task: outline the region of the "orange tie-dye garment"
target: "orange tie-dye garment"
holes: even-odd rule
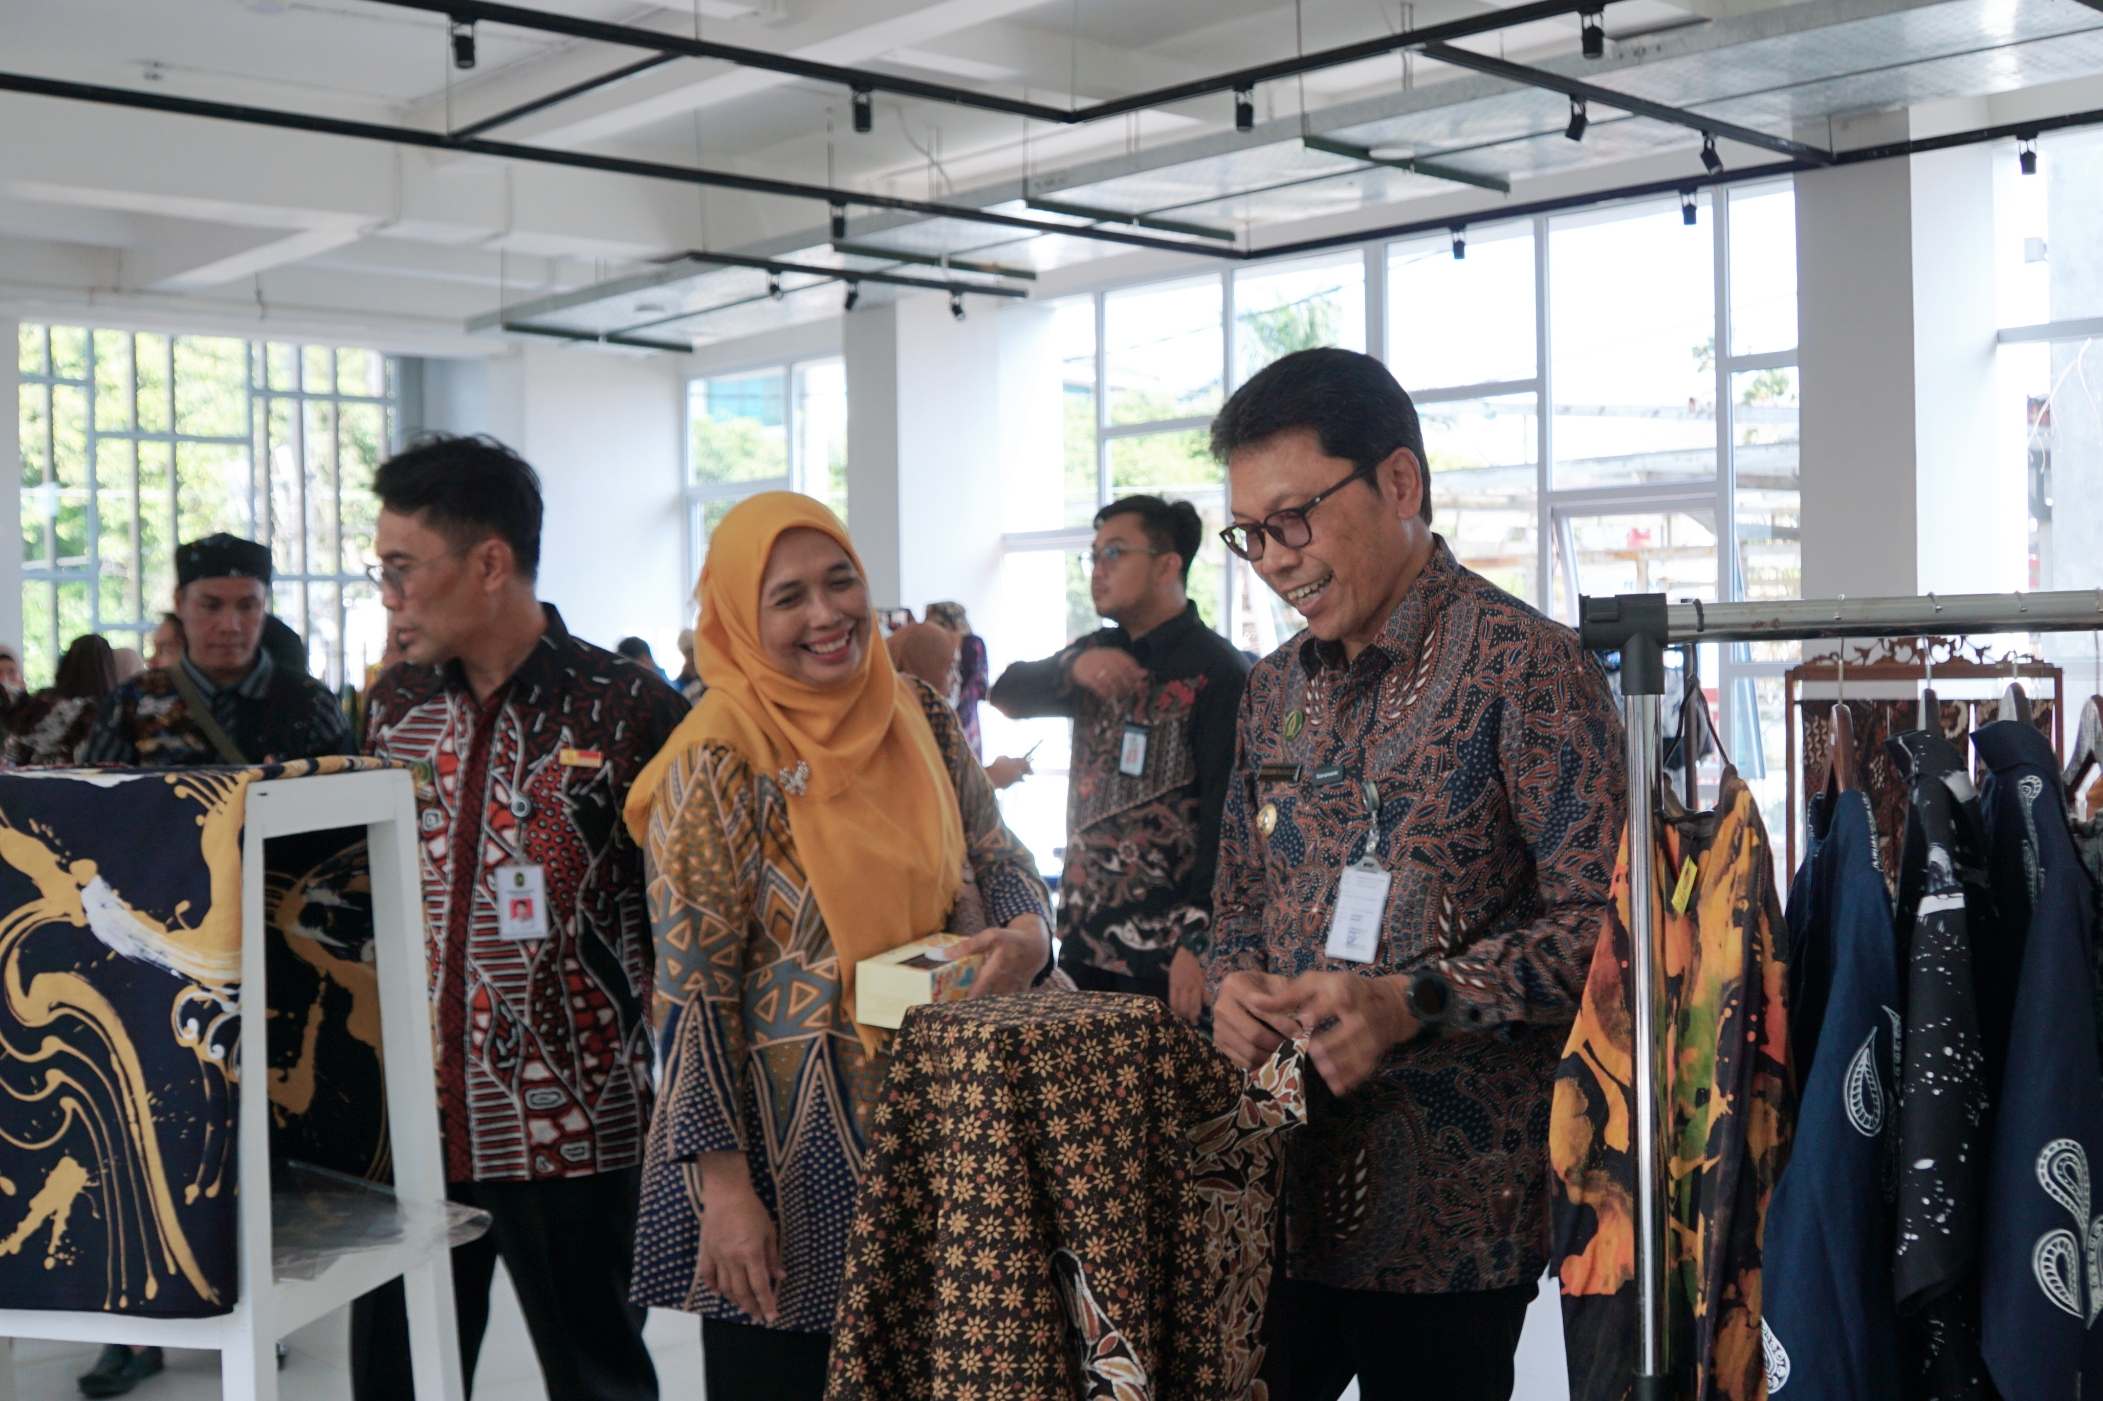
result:
[[[1655,874],[1665,989],[1661,1033],[1670,1071],[1666,1243],[1672,1327],[1670,1369],[1692,1401],[1760,1401],[1766,1393],[1761,1336],[1761,1239],[1768,1202],[1786,1161],[1796,1103],[1787,1042],[1785,926],[1774,886],[1771,849],[1752,794],[1734,771],[1726,769],[1716,810],[1705,813],[1668,812],[1660,830]],[[1618,1401],[1629,1394],[1639,1334],[1635,1277],[1633,1030],[1630,999],[1629,866],[1625,840],[1615,876],[1612,918],[1596,950],[1579,1014],[1557,1073],[1550,1126],[1557,1272],[1561,1278],[1572,1401]]]

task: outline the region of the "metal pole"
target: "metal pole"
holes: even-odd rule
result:
[[[1664,1183],[1668,1109],[1662,1087],[1669,1084],[1661,1054],[1662,963],[1657,954],[1658,919],[1655,862],[1661,696],[1664,685],[1662,649],[1655,637],[1639,631],[1623,642],[1621,671],[1626,754],[1629,866],[1630,1001],[1633,1027],[1636,1170],[1636,1269],[1640,1326],[1638,1363],[1634,1379],[1634,1401],[1665,1401],[1670,1363],[1666,1280]]]
[[[1666,610],[1666,643],[1823,639],[1968,634],[2092,631],[2103,626],[2103,589],[2026,593],[1910,596],[1852,599],[1671,604]]]

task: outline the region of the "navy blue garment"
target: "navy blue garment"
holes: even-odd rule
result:
[[[1981,792],[1997,901],[2005,931],[2021,923],[2023,955],[1996,1112],[1981,1262],[1982,1339],[1986,1362],[2002,1395],[2026,1401],[2074,1398],[2103,1380],[2103,1338],[2093,1326],[2103,1307],[2103,1220],[2092,1190],[2091,1168],[2103,1168],[2103,1107],[2091,986],[2092,901],[2090,883],[2072,842],[2055,756],[2045,738],[2028,725],[2001,721],[1974,732],[1973,744],[1988,770]]]
[[[1830,860],[1823,855],[1836,793],[1820,792],[1812,794],[1806,804],[1806,856],[1791,881],[1785,916],[1789,934],[1789,1033],[1793,1065],[1800,1085],[1814,1059],[1833,976],[1831,934],[1824,921],[1830,908]]]
[[[1859,790],[1836,793],[1827,808],[1828,828],[1809,860],[1818,863],[1808,883],[1804,930],[1825,945],[1830,973],[1815,1059],[1799,1070],[1804,1087],[1792,1156],[1775,1189],[1766,1224],[1762,1299],[1768,1390],[1791,1401],[1897,1401],[1901,1394],[1891,1268],[1894,1172],[1892,1157],[1898,1089],[1899,983],[1892,917],[1869,797]]]

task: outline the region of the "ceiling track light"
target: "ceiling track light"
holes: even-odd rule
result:
[[[1253,87],[1239,87],[1234,90],[1234,103],[1235,127],[1238,132],[1246,133],[1252,131],[1254,123]]]
[[[835,203],[830,206],[830,236],[835,242],[847,238],[847,215],[846,208],[843,204]]]
[[[477,64],[475,26],[472,20],[464,21],[453,17],[449,22],[449,31],[454,67],[461,70],[472,70]]]
[[[1570,102],[1570,119],[1564,135],[1573,142],[1581,142],[1588,125],[1588,115],[1586,103],[1583,99],[1573,97]]]
[[[951,290],[949,297],[949,306],[952,317],[961,323],[966,317],[966,312],[963,293],[957,290]]]
[[[1603,11],[1580,13],[1582,55],[1588,59],[1598,59],[1604,57],[1606,36],[1603,25],[1604,17]]]
[[[2037,138],[2035,134],[2018,137],[2018,156],[2020,172],[2024,175],[2036,175],[2038,165]]]
[[[1451,227],[1451,239],[1452,255],[1455,260],[1464,260],[1466,253],[1465,225]]]
[[[843,307],[843,311],[852,313],[858,302],[860,294],[860,284],[858,280],[849,280],[846,285]]]
[[[1698,221],[1698,209],[1695,190],[1690,188],[1680,190],[1682,222],[1687,226],[1696,226]]]
[[[777,301],[784,300],[785,292],[781,282],[779,273],[769,271],[767,278],[767,294],[770,299]]]
[[[857,133],[867,134],[873,130],[873,100],[871,90],[866,88],[854,88],[851,94],[852,128]]]
[[[1712,175],[1722,174],[1724,164],[1716,148],[1716,140],[1713,134],[1704,132],[1700,158],[1706,170]]]

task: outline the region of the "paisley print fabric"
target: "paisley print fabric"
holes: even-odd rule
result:
[[[877,1136],[851,1234],[827,1395],[830,1401],[1077,1396],[1105,1401],[1261,1401],[1257,1337],[1267,1282],[1278,1147],[1302,1111],[1299,1050],[1287,1046],[1260,1075],[1246,1078],[1152,997],[1049,992],[916,1008],[909,1013],[876,1117]]]
[[[47,770],[0,774],[0,1082],[9,1109],[0,1119],[0,1307],[99,1311],[179,1317],[224,1313],[232,1307],[237,1283],[236,1154],[242,946],[242,831],[247,791],[253,782],[379,767],[374,761],[334,756],[276,766],[111,772]],[[297,1007],[298,989],[277,987],[273,976],[273,1021]]]
[[[1243,968],[1289,976],[1322,969],[1375,977],[1437,972],[1453,987],[1455,1011],[1443,1031],[1395,1049],[1365,1085],[1343,1100],[1319,1101],[1288,1152],[1286,1271],[1291,1278],[1344,1288],[1423,1293],[1487,1290],[1537,1281],[1548,1256],[1547,1148],[1549,1087],[1608,909],[1614,850],[1624,820],[1621,733],[1604,675],[1573,634],[1459,565],[1441,539],[1425,569],[1377,638],[1355,659],[1304,635],[1259,663],[1251,674],[1222,829],[1209,985]],[[1367,848],[1392,878],[1374,959],[1361,966],[1324,954],[1341,871]],[[1379,793],[1377,830],[1369,831],[1365,782]]]
[[[1727,768],[1713,813],[1668,813],[1654,861],[1665,984],[1661,1056],[1673,1070],[1669,1092],[1667,1246],[1674,1368],[1694,1373],[1694,1401],[1754,1401],[1765,1394],[1761,1235],[1774,1186],[1786,1165],[1796,1108],[1789,1057],[1784,918],[1774,890],[1772,858],[1756,803],[1735,770]],[[1614,1401],[1629,1394],[1636,1343],[1634,1121],[1628,872],[1625,841],[1607,931],[1592,960],[1580,1012],[1557,1071],[1549,1136],[1555,1184],[1554,1223],[1572,1401]],[[1696,869],[1688,900],[1675,911],[1673,895],[1690,860]]]
[[[757,1323],[702,1283],[698,1269],[700,1213],[697,1154],[742,1150],[755,1187],[778,1221],[785,1279],[777,1290],[783,1328],[823,1332],[832,1329],[848,1225],[890,1056],[870,1054],[839,1008],[838,958],[796,853],[780,781],[754,771],[728,746],[704,743],[674,761],[654,802],[648,834],[649,906],[657,958],[655,1016],[662,1067],[660,1096],[647,1145],[633,1287],[635,1301],[743,1323]],[[958,795],[971,867],[951,925],[959,933],[1033,912],[1049,924],[1048,897],[1031,856],[1003,826],[992,789],[947,704],[917,680],[914,684]]]
[[[630,783],[688,711],[686,703],[658,674],[569,635],[554,607],[544,604],[548,629],[508,682],[478,704],[456,662],[441,668],[394,667],[372,689],[366,743],[370,753],[410,763],[416,774],[425,906],[430,935],[440,1109],[449,1181],[497,1181],[579,1176],[636,1165],[650,1106],[650,1053],[646,1021],[652,977],[640,851],[620,819]],[[495,869],[510,862],[542,865],[550,937],[538,941],[501,939],[495,895]]]

